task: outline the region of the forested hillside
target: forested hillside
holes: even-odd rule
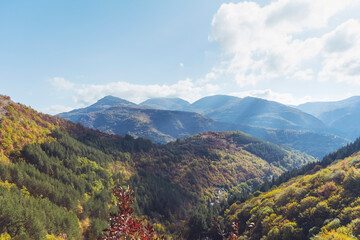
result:
[[[238,227],[240,239],[352,239],[356,239],[360,238],[360,220],[359,216],[360,202],[360,139],[355,142],[324,158],[320,165],[312,165],[313,169],[307,168],[306,174],[295,177],[268,191],[243,203],[237,202],[232,204],[224,213],[225,222],[228,224],[228,230],[231,223],[235,222]]]
[[[276,176],[291,168],[300,166],[315,159],[299,152],[262,141],[240,132],[215,133],[211,132],[196,135],[190,138],[165,145],[154,144],[149,140],[127,136],[110,135],[83,127],[57,117],[41,114],[23,105],[14,103],[7,97],[1,95],[0,102],[0,189],[0,233],[7,234],[18,239],[29,239],[60,238],[65,236],[69,239],[96,239],[107,225],[109,215],[114,209],[114,200],[111,196],[111,187],[131,185],[134,189],[137,200],[135,207],[137,215],[147,221],[153,222],[156,231],[167,236],[182,236],[191,239],[198,234],[197,213],[203,209],[213,209],[209,217],[217,215],[219,203],[234,187],[248,192],[266,179]]]

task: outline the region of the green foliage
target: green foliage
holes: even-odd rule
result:
[[[143,214],[150,215],[155,212],[161,215],[165,219],[173,222],[172,215],[181,216],[185,216],[185,214],[192,198],[190,195],[176,184],[172,184],[170,180],[161,176],[157,176],[151,173],[147,172],[141,170],[135,175],[131,178],[129,184],[135,188],[135,194],[137,201],[138,206],[141,210]]]
[[[330,230],[332,231],[325,231],[318,234],[312,238],[310,239],[315,240],[355,240],[358,239],[352,236],[352,235],[348,233],[344,233],[340,231],[334,230]]]
[[[83,229],[90,239],[96,239],[102,231],[100,222],[106,220],[109,214],[108,205],[111,200],[110,188],[114,185],[111,173],[105,168],[115,160],[113,156],[79,142],[63,131],[55,130],[52,135],[52,141],[25,145],[19,155],[13,158],[13,164],[0,164],[0,177],[3,181],[13,183],[13,188],[18,190],[22,197],[19,201],[14,200],[13,205],[0,204],[0,212],[9,211],[8,215],[0,215],[6,217],[8,224],[0,224],[6,228],[1,231],[6,231],[12,236],[16,236],[20,239],[34,238],[43,239],[50,233],[49,237],[64,233],[77,239],[80,235],[79,219],[90,217],[91,225]],[[10,191],[5,199],[15,199],[19,198],[17,191]],[[21,214],[26,215],[26,221],[20,220]],[[12,213],[15,214],[12,221],[8,221]],[[9,208],[15,208],[14,212],[7,210]],[[46,211],[50,214],[46,217],[43,216]],[[56,209],[61,209],[62,213],[58,213]],[[74,228],[67,227],[70,223]],[[121,174],[116,176],[121,179]],[[19,208],[19,204],[24,207]],[[18,218],[14,217],[17,213]],[[91,219],[99,219],[94,221]]]
[[[285,152],[283,148],[282,148],[277,145],[267,142],[263,142],[259,143],[255,143],[247,145],[244,149],[253,154],[265,160],[270,163],[277,162],[281,162],[287,154],[287,152]]]
[[[107,154],[111,154],[113,156],[121,158],[124,152],[128,152],[132,153],[135,152],[146,152],[156,145],[151,142],[151,140],[142,138],[133,138],[130,134],[123,137],[119,135],[108,135],[101,132],[97,130],[93,130],[85,127],[79,123],[74,126],[67,127],[67,130],[72,137],[88,146],[95,148]]]
[[[336,160],[343,159],[350,156],[356,152],[360,151],[360,138],[353,142],[343,147],[332,153],[325,156],[320,162],[314,161],[315,162],[310,162],[299,168],[295,168],[280,175],[278,178],[274,179],[270,182],[266,182],[259,188],[263,190],[261,191],[266,191],[270,190],[274,186],[278,186],[294,177],[308,173],[317,171],[323,167],[327,167]],[[338,172],[333,174],[338,174],[336,177],[343,177],[339,175],[340,173],[340,168]],[[350,181],[356,180],[354,179]],[[340,181],[343,179],[339,180]]]
[[[30,236],[35,239],[44,239],[47,233],[53,234],[62,233],[66,233],[69,238],[80,238],[80,230],[78,220],[75,214],[67,211],[51,202],[47,199],[42,199],[29,196],[24,196],[20,190],[13,186],[9,188],[0,184],[0,232],[6,232],[13,237]]]
[[[145,214],[149,221],[159,221],[159,229],[167,234],[207,237],[218,238],[217,227],[211,220],[225,210],[227,204],[237,204],[248,198],[248,193],[264,180],[280,174],[286,169],[290,169],[314,159],[267,143],[240,132],[206,133],[165,145],[156,145],[147,139],[109,135],[85,128],[79,124],[76,125],[61,119],[38,113],[22,105],[10,102],[6,107],[2,101],[0,107],[7,110],[0,122],[0,172],[1,186],[8,190],[0,192],[0,201],[8,201],[0,205],[1,231],[19,239],[60,239],[63,233],[71,239],[79,239],[80,235],[86,239],[94,239],[98,237],[109,215],[116,203],[110,193],[114,183],[121,185],[129,184],[135,187],[138,203],[135,207],[139,215]],[[268,215],[273,213],[274,207],[263,209],[262,214]],[[344,213],[344,218],[348,218],[350,223],[353,219]],[[271,159],[270,155],[275,152],[277,158]],[[246,150],[249,145],[254,154]],[[266,151],[262,156],[259,149]],[[235,193],[228,197],[228,192]],[[45,211],[50,214],[44,216]]]
[[[281,228],[281,231],[280,231],[282,239],[295,239],[293,240],[299,239],[303,239],[302,232],[300,228],[298,227],[296,223],[292,222],[287,222],[289,223],[285,223]]]
[[[322,159],[321,164],[324,168],[325,167],[329,165],[334,161],[338,159],[343,159],[352,155],[352,154],[357,152],[360,151],[360,138],[359,138],[354,141],[354,142],[347,145],[339,149],[333,153],[327,155]]]
[[[360,170],[353,167],[352,166],[346,175],[343,184],[344,184],[344,188],[350,192],[351,193],[357,196],[358,195],[360,194]]]
[[[108,226],[108,222],[101,219],[96,218],[92,218],[94,219],[91,219],[91,223],[89,228],[85,233],[85,238],[88,239],[97,239],[101,237],[102,235],[103,230],[107,228]]]
[[[358,238],[360,237],[360,218],[356,218],[358,219],[355,219],[347,226],[350,230],[352,234]]]
[[[11,236],[7,233],[4,233],[0,234],[0,240],[11,240]]]
[[[269,239],[303,239],[307,238],[318,239],[354,239],[359,236],[359,231],[360,222],[358,217],[360,213],[360,201],[358,187],[360,184],[359,179],[359,169],[360,165],[356,163],[360,156],[359,152],[341,161],[336,161],[327,168],[303,176],[299,176],[284,183],[268,192],[263,193],[251,199],[240,205],[234,205],[229,208],[233,211],[225,211],[225,218],[234,221],[238,221],[242,223],[256,222],[256,226],[253,230],[253,235],[255,239],[259,239],[263,237]],[[242,236],[247,236],[246,227],[240,227]]]
[[[65,123],[66,121],[62,119],[48,116],[44,114],[38,113],[34,110],[20,104],[15,104],[9,99],[4,100],[4,96],[0,96],[3,101],[0,101],[0,107],[6,110],[6,117],[1,118],[0,125],[0,144],[1,152],[4,152],[7,156],[12,155],[16,156],[25,144],[39,143],[51,140],[49,133],[60,125]]]

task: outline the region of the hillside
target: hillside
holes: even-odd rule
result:
[[[326,164],[332,163],[328,161],[331,157],[333,163],[324,168],[319,170],[319,166],[315,167],[312,171],[307,174],[293,178],[277,187],[271,190],[249,200],[241,204],[234,203],[225,213],[225,221],[229,224],[234,221],[238,222],[240,235],[253,239],[356,239],[360,237],[360,220],[359,215],[360,201],[360,166],[359,162],[360,156],[360,139],[356,142],[343,148],[326,158]],[[350,156],[343,159],[337,159],[338,156]],[[251,224],[254,226],[250,229],[246,226]]]
[[[71,239],[78,239],[82,236],[88,239],[95,239],[106,226],[109,214],[112,210],[111,188],[116,185],[133,186],[138,202],[135,208],[139,216],[144,216],[156,226],[155,230],[166,235],[184,234],[191,240],[193,226],[187,219],[192,219],[191,211],[195,208],[200,208],[217,197],[219,187],[225,192],[235,186],[249,190],[270,177],[278,175],[288,169],[299,166],[315,159],[305,154],[262,141],[239,132],[216,133],[210,132],[197,135],[165,145],[154,144],[150,141],[142,138],[135,139],[128,135],[124,137],[116,135],[110,135],[83,127],[57,117],[41,114],[23,105],[14,103],[7,97],[1,95],[0,102],[1,109],[0,134],[0,233],[7,233],[19,239],[26,239],[30,237],[35,239],[54,238],[64,234]]]

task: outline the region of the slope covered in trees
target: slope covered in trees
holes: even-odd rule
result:
[[[298,176],[287,181],[267,192],[261,194],[243,203],[233,203],[224,214],[225,222],[229,225],[233,222],[237,222],[239,227],[240,234],[243,238],[256,239],[356,239],[360,238],[360,220],[359,216],[360,200],[360,154],[359,139],[353,143],[324,158],[320,164],[325,167],[321,169],[320,165],[313,166],[313,169],[308,168],[307,174]]]
[[[212,132],[201,134],[165,145],[153,144],[150,140],[128,136],[108,135],[59,118],[41,114],[23,105],[14,103],[7,97],[2,96],[0,100],[1,117],[0,124],[0,232],[21,239],[60,238],[64,236],[71,239],[80,239],[81,235],[87,239],[96,239],[107,226],[109,214],[115,210],[115,202],[111,195],[111,189],[115,186],[133,186],[138,201],[134,207],[137,215],[147,221],[153,222],[155,231],[167,236],[181,234],[191,240],[194,235],[194,227],[199,225],[198,216],[210,203],[214,203],[213,216],[218,210],[218,202],[234,187],[250,190],[265,179],[278,175],[288,169],[299,166],[315,159],[304,154],[268,143],[239,132],[216,133]]]

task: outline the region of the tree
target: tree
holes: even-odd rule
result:
[[[115,214],[110,214],[110,228],[103,230],[106,232],[102,234],[105,236],[99,239],[104,239],[108,240],[112,239],[135,240],[141,239],[142,240],[157,240],[164,239],[164,237],[159,238],[154,234],[153,226],[149,224],[145,225],[142,221],[134,218],[133,214],[134,210],[131,206],[135,201],[134,195],[134,191],[130,187],[126,188],[119,187],[113,189],[113,194],[116,198],[118,202],[117,201],[118,212]]]

